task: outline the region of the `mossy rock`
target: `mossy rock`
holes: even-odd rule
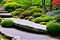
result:
[[[56,36],[60,36],[60,24],[56,22],[51,22],[53,23],[49,23],[46,28],[47,32],[52,35]]]
[[[9,19],[6,19],[2,21],[1,26],[4,27],[12,27],[14,24],[13,20]]]
[[[40,22],[40,24],[45,25],[46,25],[50,22]]]

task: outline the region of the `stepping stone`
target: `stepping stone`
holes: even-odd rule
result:
[[[55,11],[50,11],[45,14],[47,15],[55,15],[60,14],[60,12],[57,10],[53,10]]]
[[[12,20],[13,20],[15,24],[17,24],[30,27],[37,29],[47,30],[46,29],[46,25],[41,25],[30,21],[22,19],[16,18],[8,18]],[[2,18],[5,19],[7,18]]]
[[[5,18],[12,17],[11,13],[0,13],[0,17]]]
[[[45,35],[38,34],[30,33],[24,31],[18,30],[14,28],[4,28],[0,26],[0,31],[6,35],[12,37],[17,37],[21,39],[19,40],[23,39],[21,40],[57,40],[57,39],[49,37]],[[27,20],[21,19],[17,19],[19,18],[15,19],[17,18],[9,18],[12,19],[14,22],[15,23],[20,25],[23,25],[35,28],[35,29],[39,29],[46,30],[46,25],[41,25]],[[5,19],[7,18],[2,18]],[[22,27],[23,27],[24,26],[22,26]]]
[[[35,34],[26,32],[12,28],[4,28],[0,26],[0,31],[6,35],[12,37],[16,37],[14,38],[18,37],[18,39],[23,40],[57,40],[59,39],[52,38],[45,35],[39,34]]]
[[[8,11],[0,11],[0,13],[8,13]]]
[[[41,25],[27,20],[16,18],[8,18],[14,21],[16,27],[17,26],[16,28],[15,26],[16,29],[19,28],[19,29],[22,28],[26,30],[27,30],[38,33],[46,34],[47,33],[46,29],[46,25]],[[2,18],[5,19],[7,18]]]
[[[0,5],[0,17],[5,18],[12,17],[11,13],[7,13],[9,12],[4,10],[6,9],[2,6],[4,5]]]

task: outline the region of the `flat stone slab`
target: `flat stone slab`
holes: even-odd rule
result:
[[[0,15],[13,15],[10,13],[0,13]]]
[[[55,15],[60,14],[60,11],[58,10],[53,10],[55,11],[50,11],[45,14],[47,15]]]
[[[57,40],[59,39],[52,38],[45,35],[37,34],[30,33],[19,30],[12,28],[4,28],[0,26],[0,31],[6,35],[11,37],[15,37],[14,38],[18,37],[18,39],[23,40]]]
[[[8,11],[1,11],[0,9],[0,13],[8,13]]]
[[[39,29],[46,30],[46,25],[41,25],[30,21],[22,19],[16,18],[8,18],[14,21],[14,23],[21,25],[23,25],[31,27],[35,29]],[[6,19],[6,18],[5,17],[5,19]]]
[[[57,40],[57,39],[49,37],[45,35],[39,34],[29,33],[24,31],[18,30],[14,28],[4,28],[0,26],[0,31],[6,35],[12,37],[16,38],[17,37],[19,38],[17,39],[24,40]],[[16,18],[18,19],[15,18],[9,18],[11,19],[16,23],[22,25],[27,25],[31,27],[33,27],[37,29],[41,29],[46,30],[46,25],[41,25],[27,20],[21,19]],[[2,18],[5,19],[7,18]]]
[[[0,17],[5,18],[11,18],[12,16],[12,14],[10,13],[0,13]]]

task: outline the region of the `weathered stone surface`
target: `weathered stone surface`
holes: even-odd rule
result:
[[[45,14],[47,15],[55,15],[60,14],[60,12],[57,10],[53,10],[55,11],[50,11]]]
[[[9,18],[12,19],[14,21],[15,25],[16,26],[18,26],[14,28],[20,29],[21,28],[34,32],[38,33],[47,34],[46,27],[46,25],[41,25],[27,20],[16,18]]]
[[[12,17],[11,13],[0,13],[0,17],[5,18]]]
[[[13,15],[10,13],[0,13],[0,15]]]
[[[18,26],[13,28],[20,29],[21,29],[21,28],[27,31],[28,30],[32,32],[40,33],[43,34],[47,34],[46,27],[46,25],[41,25],[27,20],[16,18],[8,18],[14,21],[15,25],[16,26]],[[2,18],[5,19],[7,18]]]
[[[0,31],[6,35],[12,37],[17,37],[23,40],[56,40],[58,39],[48,37],[48,36],[40,34],[36,34],[30,33],[24,31],[18,30],[14,28],[4,28],[0,26]],[[40,28],[43,30],[46,30],[46,25],[43,25],[37,24],[33,22],[31,22],[27,20],[21,19],[11,18],[9,19],[15,20],[13,21],[17,24],[20,24],[20,26],[23,25],[26,27],[27,24],[29,27],[32,27],[37,29],[41,29]],[[4,19],[5,19],[5,18],[4,17]],[[32,23],[32,24],[31,25],[31,23]],[[36,26],[37,26],[37,27],[36,28]],[[38,26],[39,26],[39,27],[38,28]]]
[[[22,19],[16,18],[9,18],[13,20],[15,24],[17,24],[30,27],[37,29],[47,30],[46,29],[46,25],[41,25],[30,21]]]
[[[47,34],[47,31],[42,29],[35,28],[25,25],[15,24],[16,27],[15,28],[20,30],[21,29],[29,32],[38,33],[43,34]]]
[[[19,38],[17,39],[24,40],[57,40],[57,39],[49,37],[45,35],[40,34],[36,34],[30,33],[23,31],[12,28],[4,28],[0,26],[0,31],[6,35],[12,37],[16,38],[17,37]]]
[[[0,9],[0,13],[8,13],[8,11],[1,11]]]

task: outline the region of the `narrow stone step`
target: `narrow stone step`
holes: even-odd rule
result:
[[[16,37],[21,40],[57,40],[59,39],[52,38],[45,35],[37,34],[30,33],[19,30],[12,28],[4,28],[0,26],[0,31],[6,35],[12,37],[16,38]]]
[[[11,13],[0,13],[0,17],[4,18],[8,18],[12,17]]]
[[[11,15],[11,13],[0,13],[0,15]]]
[[[32,32],[40,33],[45,34],[47,34],[46,27],[46,25],[41,25],[27,20],[16,18],[8,18],[14,21],[15,25],[16,26],[18,26],[14,28],[19,29],[23,29],[27,31],[28,30]],[[2,18],[5,19],[7,18]]]
[[[8,13],[8,11],[0,11],[0,13]]]
[[[16,18],[8,18],[14,21],[14,23],[22,26],[33,27],[31,28],[39,29],[46,30],[46,25],[41,25],[30,21],[22,19]],[[7,18],[2,18],[5,19]]]
[[[0,31],[8,36],[16,38],[15,37],[21,38],[23,40],[57,40],[57,39],[49,37],[45,35],[37,34],[27,32],[15,29],[16,28],[4,28],[0,26]],[[46,30],[46,25],[40,25],[33,22],[31,22],[27,20],[22,19],[10,18],[11,19],[15,22],[14,23],[21,25],[24,25],[21,27],[26,27],[27,26],[31,27],[35,29],[39,29]],[[7,18],[2,18],[5,19]],[[15,27],[15,26],[14,25],[14,27]],[[19,27],[20,27],[20,26],[19,25]]]

